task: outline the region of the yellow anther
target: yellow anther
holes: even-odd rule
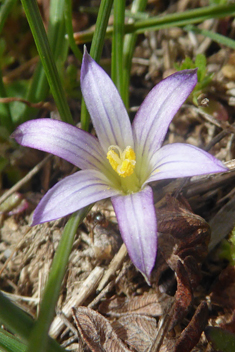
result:
[[[122,177],[126,177],[131,175],[134,171],[135,166],[136,162],[135,160],[136,158],[134,150],[129,146],[126,147],[124,151],[122,151],[119,147],[115,145],[111,145],[108,150],[107,157],[113,169]],[[113,150],[116,148],[117,152]]]

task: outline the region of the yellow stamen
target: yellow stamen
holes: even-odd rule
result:
[[[136,162],[135,160],[136,158],[134,150],[129,146],[126,147],[124,151],[122,151],[119,147],[115,145],[111,145],[108,149],[107,158],[109,161],[113,169],[122,177],[124,177],[129,176],[133,174]],[[117,152],[113,150],[116,148]]]

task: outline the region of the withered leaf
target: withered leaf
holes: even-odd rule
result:
[[[124,345],[115,332],[109,321],[100,314],[93,310],[89,308],[85,307],[78,307],[77,309],[73,308],[73,312],[75,321],[80,334],[83,339],[91,350],[93,352],[130,352],[130,350]]]
[[[160,352],[175,352],[176,339],[174,338],[165,338],[163,342],[159,351]]]
[[[203,301],[197,308],[193,317],[186,328],[184,329],[176,343],[176,345],[175,352],[190,352],[193,348],[198,342],[200,338],[202,332],[205,328],[207,323],[208,317],[208,309],[207,305],[205,301]]]
[[[187,256],[184,260],[184,265],[186,270],[188,274],[191,285],[191,286],[194,290],[198,285],[202,277],[201,272],[195,258],[190,255],[191,256]]]
[[[234,293],[235,289],[235,266],[229,265],[222,271],[216,283],[210,296],[211,298],[212,303],[228,309],[232,311],[235,310],[235,297]]]
[[[169,329],[170,330],[182,320],[185,316],[186,315],[191,304],[193,299],[193,295],[191,286],[189,278],[187,272],[184,267],[180,260],[179,262],[178,260],[177,271],[176,269],[177,279],[177,289],[175,297],[174,309],[174,313],[172,319]]]
[[[164,293],[160,293],[153,294],[148,294],[129,298],[121,297],[115,297],[111,299],[105,301],[100,304],[99,309],[100,312],[105,314],[122,315],[132,313],[148,315],[153,316],[158,316],[162,315],[172,302],[173,298]]]
[[[183,197],[179,197],[179,199],[174,198],[168,193],[162,201],[163,203],[156,210],[158,221],[158,231],[163,234],[167,233],[172,235],[177,241],[178,251],[176,254],[183,258],[191,254],[199,259],[205,257],[210,237],[210,227],[203,218],[193,213],[188,203]]]
[[[191,283],[192,288],[196,288],[200,280],[200,264],[203,258],[207,255],[208,249],[208,244],[210,236],[210,228],[204,219],[199,216],[194,214],[184,198],[180,197],[177,199],[168,194],[162,200],[158,205],[156,209],[158,220],[158,229],[159,233],[158,238],[160,255],[164,258],[169,267],[176,273],[178,260],[184,261],[184,265]],[[156,272],[154,272],[155,276],[160,278],[159,271],[163,269],[161,268]]]
[[[139,352],[147,352],[152,344],[157,331],[156,326],[156,321],[154,318],[148,317],[141,315],[135,314],[131,314],[126,316],[120,317],[117,321],[112,324],[118,336],[132,347],[133,347]]]
[[[156,209],[158,220],[158,232],[169,233],[174,234],[175,237],[180,239],[185,238],[189,239],[194,232],[199,229],[210,234],[209,226],[205,220],[199,216],[193,213],[191,208],[186,199],[181,196],[177,199],[169,194],[167,194],[164,199],[165,203],[160,207]]]

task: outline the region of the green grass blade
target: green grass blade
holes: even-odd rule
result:
[[[4,0],[2,4],[0,10],[0,33],[1,33],[4,26],[6,20],[8,16],[12,9],[12,8],[16,2],[16,0]]]
[[[125,105],[128,110],[129,106],[129,92],[130,76],[132,61],[133,54],[137,37],[138,36],[134,33],[130,34],[126,34],[124,38],[123,55],[124,64],[123,65],[123,93],[122,97]],[[145,10],[147,4],[147,0],[134,0],[131,9],[130,13],[134,15],[138,13],[143,13],[141,12]]]
[[[2,348],[4,351],[9,352],[25,352],[27,347],[25,344],[24,344],[17,338],[13,335],[6,331],[2,329],[0,329],[0,349]]]
[[[5,324],[10,330],[18,335],[22,338],[23,342],[27,342],[28,337],[31,330],[33,326],[33,319],[28,316],[28,315],[15,305],[6,297],[0,292],[0,320],[1,324]]]
[[[125,24],[125,34],[132,33],[143,33],[146,31],[153,31],[166,28],[175,27],[180,27],[192,24],[201,22],[207,19],[216,18],[223,18],[227,16],[235,16],[235,4],[231,4],[227,5],[210,6],[189,10],[179,13],[151,17],[147,19],[137,21],[132,24]],[[85,31],[80,33],[79,34],[78,39],[79,43],[87,42],[91,41],[94,34],[94,32],[90,31]],[[106,38],[110,38],[113,33],[113,27],[108,27],[106,34]]]
[[[90,51],[90,55],[92,56],[95,61],[99,62],[101,57],[102,52],[104,43],[106,30],[112,7],[113,3],[113,0],[101,0],[101,4],[100,5],[97,19],[96,24],[94,35],[92,42]]]
[[[190,25],[187,26],[183,29],[187,31],[192,31],[196,33],[196,34],[200,34],[211,39],[216,42],[220,44],[224,45],[233,49],[235,49],[235,40],[232,39],[220,34],[207,30],[201,29],[197,27]]]
[[[124,31],[125,9],[125,1],[121,0],[114,0],[114,21],[113,25],[114,29],[112,43],[112,54],[111,75],[112,79],[118,90],[122,98],[124,92],[123,91],[123,47]]]
[[[53,57],[56,63],[62,61],[64,63],[67,58],[68,50],[68,41],[65,36],[66,32],[65,27],[65,0],[50,0],[50,16],[48,30],[48,39],[51,50],[53,54]]]
[[[27,343],[31,331],[34,325],[33,319],[26,313],[14,304],[5,296],[0,291],[0,323],[6,325],[8,328],[10,330],[22,338],[23,343]],[[49,338],[49,348],[50,352],[65,352],[65,350],[59,346],[57,342],[51,338]]]
[[[65,93],[62,86],[56,66],[52,53],[45,30],[42,21],[36,1],[37,0],[21,0],[36,44],[39,54],[41,60],[49,83],[52,93],[60,115],[62,120],[69,123],[73,124],[73,120],[65,97]]]
[[[65,38],[64,17],[64,3],[60,1],[54,0],[51,3],[50,8],[49,25],[48,32],[49,36],[48,40],[53,53],[53,55],[58,71],[63,71],[58,67],[63,65],[63,56],[67,56],[68,44]],[[49,92],[49,87],[46,75],[43,67],[40,61],[34,73],[33,78],[26,97],[27,101],[36,102],[44,101],[47,96]],[[29,119],[34,117],[37,110],[26,106],[22,113],[21,122],[23,122]],[[60,54],[64,53],[64,55]],[[62,50],[60,49],[65,48]]]
[[[91,205],[80,210],[72,215],[66,225],[63,232],[62,237],[56,252],[49,275],[48,281],[46,285],[40,308],[38,319],[31,333],[27,350],[29,352],[44,352],[48,350],[48,331],[55,312],[55,307],[59,296],[62,283],[73,244],[76,232],[79,225],[90,209]]]
[[[233,16],[235,13],[235,4],[230,4],[232,5],[227,5],[209,6],[186,11],[179,13],[175,13],[162,16],[158,16],[143,20],[138,21],[131,25],[126,25],[127,32],[131,32],[142,33],[147,30],[155,30],[177,26],[183,26],[189,24],[201,22],[207,19],[214,18],[222,18],[228,16]]]
[[[26,99],[31,102],[36,103],[44,100],[48,94],[49,92],[49,86],[48,82],[43,66],[41,62],[39,62],[34,72],[31,84],[30,83],[29,89],[26,96]],[[32,118],[33,117],[29,115],[33,115],[35,113],[35,109],[25,106],[25,108],[23,112],[22,113],[21,122],[27,121],[27,120]]]
[[[113,0],[101,0],[101,3],[99,9],[96,25],[94,35],[91,46],[90,53],[90,54],[96,62],[99,62],[103,48],[103,44],[105,39],[106,31],[113,3]],[[81,124],[83,129],[87,131],[88,131],[90,118],[86,108],[84,100],[82,98],[81,117]]]
[[[72,7],[71,0],[66,0],[65,3],[65,15],[66,29],[69,41],[69,44],[76,58],[81,62],[82,62],[82,54],[75,42],[73,34],[72,17]]]
[[[0,125],[6,128],[9,133],[13,132],[14,127],[10,109],[8,104],[1,104],[1,107],[2,111],[0,115]],[[6,0],[2,5],[0,9],[0,33],[1,33],[4,26],[6,20],[10,12],[16,1],[17,0]],[[5,86],[2,79],[2,75],[1,68],[0,69],[0,97],[7,97]]]
[[[0,120],[0,124],[1,126],[6,128],[6,130],[10,133],[13,131],[14,127],[12,119],[11,112],[9,106],[9,104],[0,104],[1,106]],[[5,86],[2,79],[2,72],[0,68],[0,97],[5,98],[3,97],[7,97],[7,92],[6,94]]]

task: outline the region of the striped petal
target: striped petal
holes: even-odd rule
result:
[[[81,85],[82,93],[84,98],[99,140],[104,152],[107,153],[108,147],[111,145],[118,145],[121,149],[125,149],[126,146],[131,146],[133,149],[133,139],[131,125],[127,112],[119,94],[115,86],[110,78],[106,73],[90,56],[85,49],[81,71]]]
[[[155,181],[165,179],[185,177],[199,175],[229,171],[224,165],[216,158],[208,153],[196,147],[191,145],[178,143],[174,143],[165,146],[159,149],[151,160],[153,169],[154,170],[146,182]]]
[[[154,153],[160,148],[167,132],[169,126],[175,114],[192,91],[197,82],[197,75],[196,70],[183,70],[185,71],[178,72],[170,76],[163,80],[152,89],[143,102],[138,111],[133,122],[133,131],[136,149],[137,159],[145,158],[147,157],[151,158]]]
[[[32,120],[24,123],[17,128],[11,136],[21,145],[41,150],[53,154],[62,158],[82,169],[100,169],[107,163],[105,159],[106,158],[97,139],[90,134],[74,126],[60,121],[49,119],[40,119],[36,120]]]
[[[150,275],[155,262],[157,250],[157,222],[153,199],[152,187],[146,186],[142,191],[124,196],[116,196],[111,198],[117,218],[122,238],[127,248],[130,258],[136,267],[145,277],[148,283],[150,282]]]
[[[59,182],[49,190],[39,203],[34,213],[32,226],[48,221],[54,220],[72,213],[94,202],[119,194],[119,192],[112,188],[104,175],[98,171],[94,170],[82,170],[84,171],[79,171],[72,175],[67,177]]]

